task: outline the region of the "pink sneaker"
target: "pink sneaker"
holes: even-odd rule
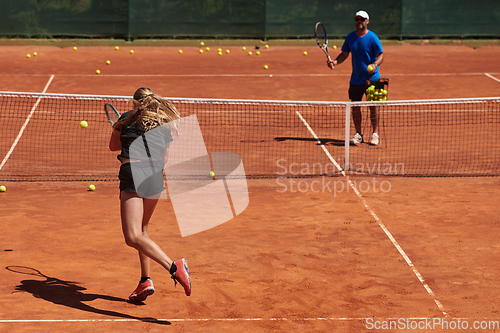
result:
[[[186,295],[189,296],[191,295],[191,282],[186,259],[179,259],[181,260],[174,261],[170,270],[171,276],[174,281],[175,285],[179,282],[183,287]]]
[[[129,296],[129,300],[133,302],[140,302],[144,301],[147,297],[151,295],[155,292],[152,280],[148,279],[144,282],[139,284],[138,286],[133,293]]]

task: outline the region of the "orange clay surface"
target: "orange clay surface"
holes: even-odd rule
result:
[[[500,239],[500,178],[416,178],[353,176],[349,178],[360,191],[358,196],[342,176],[296,180],[295,184],[279,183],[274,179],[248,181],[250,201],[248,208],[233,220],[192,236],[181,238],[170,200],[161,200],[152,219],[149,233],[172,259],[188,258],[194,291],[188,298],[159,265],[153,263],[152,276],[157,291],[139,306],[125,301],[136,286],[140,275],[137,252],[125,245],[121,232],[117,182],[98,182],[93,192],[87,190],[89,182],[3,182],[8,190],[0,195],[2,233],[0,250],[0,332],[306,332],[361,332],[392,319],[418,326],[420,320],[442,320],[457,331],[457,321],[472,328],[476,321],[500,321]],[[333,70],[327,68],[325,55],[316,47],[272,46],[268,49],[261,48],[259,57],[250,44],[245,52],[239,47],[223,47],[223,56],[218,56],[216,42],[205,44],[212,49],[200,55],[197,47],[165,47],[135,47],[133,56],[126,47],[97,47],[59,48],[51,46],[1,46],[0,90],[41,92],[53,74],[48,93],[132,95],[137,87],[148,86],[162,96],[252,99],[346,101],[351,59]],[[389,99],[463,98],[499,96],[500,90],[500,46],[470,47],[402,44],[384,47],[386,59],[381,68],[382,76],[390,78]],[[23,265],[40,271],[45,277],[16,273],[6,268]],[[304,191],[298,191],[315,180],[331,185]],[[442,331],[439,326],[414,331]],[[384,191],[366,184],[384,185]],[[497,133],[488,133],[494,141]],[[25,57],[36,51],[38,56]],[[481,332],[494,332],[494,327]]]

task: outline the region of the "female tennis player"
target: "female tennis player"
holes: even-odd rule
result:
[[[127,245],[138,250],[141,268],[141,278],[138,286],[128,298],[134,302],[141,302],[154,293],[154,287],[150,275],[150,258],[164,267],[170,274],[176,285],[178,281],[182,285],[187,296],[191,295],[191,283],[186,259],[172,261],[150,237],[148,230],[148,224],[157,204],[160,194],[164,191],[163,166],[167,163],[169,145],[178,130],[177,121],[180,117],[179,113],[172,103],[156,94],[150,88],[139,88],[135,93],[133,99],[135,109],[124,113],[114,125],[109,145],[111,151],[122,151],[118,157],[122,164],[119,171],[120,187],[121,218],[124,237]],[[130,145],[137,139],[145,141],[145,133],[155,128],[155,147],[145,147],[150,161],[131,160],[130,153]],[[134,168],[134,177],[138,170],[144,173],[144,180],[137,188],[133,181],[132,168]],[[161,164],[158,172],[146,167],[152,162]]]

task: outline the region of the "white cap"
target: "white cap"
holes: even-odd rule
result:
[[[357,12],[356,11],[355,17],[359,16],[360,17],[367,19],[369,19],[369,16],[367,12],[362,10]]]

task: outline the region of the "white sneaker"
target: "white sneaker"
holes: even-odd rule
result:
[[[377,133],[373,133],[371,137],[370,144],[373,145],[379,145],[380,141],[380,138]]]
[[[356,133],[350,141],[350,144],[355,144],[353,145],[359,144],[363,142],[363,136],[358,133]]]

